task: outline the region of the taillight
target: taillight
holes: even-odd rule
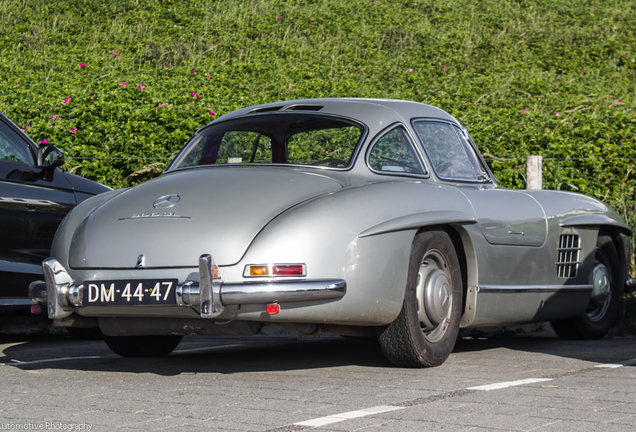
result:
[[[257,265],[246,265],[243,275],[245,277],[262,277],[266,276],[283,277],[303,277],[307,275],[306,264],[261,264]]]

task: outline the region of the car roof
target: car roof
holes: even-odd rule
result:
[[[460,123],[455,118],[440,108],[417,102],[393,99],[349,98],[314,98],[312,99],[300,99],[268,103],[242,108],[219,117],[213,123],[247,115],[270,113],[311,112],[349,117],[370,125],[380,123],[388,124],[394,121],[399,120],[406,122],[415,117],[428,118],[435,118]]]

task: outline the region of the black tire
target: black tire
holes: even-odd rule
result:
[[[383,352],[390,362],[397,366],[408,367],[431,367],[441,365],[450,355],[454,347],[458,334],[462,308],[462,284],[461,271],[457,254],[449,236],[443,229],[429,229],[417,235],[412,246],[405,297],[400,314],[391,324],[377,329],[378,339]]]
[[[77,339],[84,340],[103,340],[104,336],[99,327],[84,328],[76,327],[67,327],[66,329],[70,334],[72,336]]]
[[[620,266],[617,252],[612,239],[607,235],[602,233],[598,236],[595,252],[594,267],[590,278],[594,288],[591,300],[586,311],[581,315],[568,319],[551,321],[551,325],[556,333],[563,339],[586,340],[602,339],[612,327],[618,314],[620,298],[624,281],[620,271]]]
[[[170,335],[166,336],[104,336],[104,340],[108,346],[114,353],[124,357],[156,357],[165,356],[171,353],[178,345],[182,339],[182,335]]]

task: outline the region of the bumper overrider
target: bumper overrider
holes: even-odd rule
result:
[[[202,318],[213,319],[222,314],[228,305],[256,304],[267,304],[287,302],[299,302],[340,299],[346,294],[346,281],[339,279],[266,281],[239,283],[223,283],[221,279],[214,276],[215,263],[211,255],[205,254],[199,257],[199,281],[187,281],[177,286],[175,291],[177,307],[198,307]],[[84,285],[75,282],[64,267],[55,258],[47,258],[42,264],[45,282],[45,290],[43,284],[36,285],[32,284],[29,294],[31,300],[37,303],[47,303],[48,315],[50,319],[61,319],[69,316],[78,308],[83,308]]]

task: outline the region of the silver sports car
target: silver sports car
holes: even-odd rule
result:
[[[385,355],[394,365],[411,367],[434,366],[443,363],[453,349],[459,329],[548,321],[562,338],[602,339],[617,316],[620,295],[633,285],[628,273],[631,258],[630,229],[615,211],[596,199],[574,193],[545,190],[509,190],[498,185],[465,128],[452,115],[432,106],[408,101],[364,99],[314,99],[279,102],[249,107],[226,114],[198,131],[159,177],[129,189],[107,192],[82,202],[65,218],[55,237],[50,258],[43,262],[46,285],[32,284],[31,299],[48,303],[48,315],[59,326],[100,327],[110,348],[121,356],[153,356],[170,354],[185,334],[255,334],[267,322],[302,333],[377,337]]]

